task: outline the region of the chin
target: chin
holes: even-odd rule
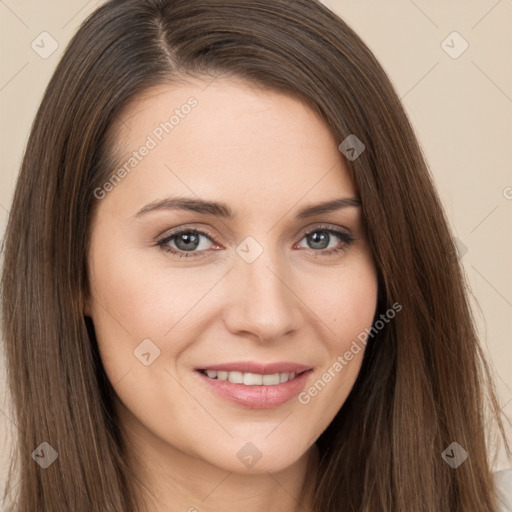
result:
[[[259,441],[256,437],[253,441],[235,441],[228,447],[223,446],[220,451],[214,454],[209,454],[204,460],[226,471],[242,474],[257,474],[276,473],[284,470],[296,463],[306,454],[308,447],[305,442],[302,450],[301,445],[291,438],[286,439],[276,437],[271,443],[263,437]]]

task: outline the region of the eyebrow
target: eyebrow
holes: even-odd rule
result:
[[[191,211],[206,215],[211,215],[231,220],[235,220],[235,212],[225,203],[185,197],[177,197],[175,198],[167,198],[150,203],[141,208],[134,217],[140,217],[153,211],[168,210],[180,210]],[[358,198],[348,197],[342,197],[308,206],[298,211],[296,215],[296,219],[305,219],[319,214],[323,214],[349,207],[361,207],[361,202]]]

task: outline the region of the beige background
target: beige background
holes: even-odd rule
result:
[[[369,45],[388,73],[401,97],[417,132],[460,246],[463,262],[479,307],[475,308],[485,348],[495,371],[502,411],[512,418],[512,273],[512,169],[510,161],[512,114],[512,0],[447,1],[395,0],[325,0],[326,4],[343,17]],[[1,64],[0,68],[1,148],[0,197],[0,237],[4,231],[19,165],[32,120],[46,85],[68,41],[81,22],[101,2],[80,0],[0,0]],[[0,358],[0,491],[2,485],[10,432],[14,427],[9,417],[9,404],[5,396],[5,368]],[[512,462],[501,456],[496,469],[512,467]],[[59,47],[49,56],[43,54],[52,50],[52,37]],[[465,47],[464,39],[469,46],[459,57],[453,58]],[[462,37],[451,35],[456,30]]]

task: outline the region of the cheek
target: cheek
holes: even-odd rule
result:
[[[345,276],[344,282],[340,284],[342,291],[332,298],[332,303],[335,304],[333,313],[334,314],[333,330],[340,335],[339,340],[345,341],[350,338],[351,341],[366,328],[371,326],[375,313],[377,304],[378,286],[376,274],[373,269],[368,266],[361,268],[354,271]],[[340,349],[344,348],[345,343],[341,343]]]
[[[91,245],[90,274],[92,299],[90,307],[102,362],[111,382],[115,382],[129,371],[138,373],[146,368],[135,359],[139,347],[149,347],[157,357],[151,367],[163,370],[179,358],[199,331],[207,300],[203,300],[225,271],[215,266],[188,269],[162,265],[161,256],[156,253],[148,258],[147,249],[116,249],[122,246],[120,242],[116,244],[115,239],[102,236],[102,245]]]
[[[167,268],[143,256],[141,249],[117,251],[111,247],[109,251],[97,252],[91,261],[91,286],[93,298],[92,305],[100,318],[107,316],[135,338],[140,337],[161,337],[170,331],[181,328],[181,321],[207,291],[215,281],[215,276],[194,269],[188,273],[186,269]]]
[[[323,286],[323,293],[311,294],[308,299],[314,305],[312,309],[317,312],[325,327],[324,346],[326,350],[326,356],[323,367],[318,369],[316,380],[312,380],[298,397],[301,407],[305,407],[309,415],[318,419],[312,439],[328,426],[347,398],[359,374],[366,346],[362,340],[367,329],[371,328],[377,306],[378,280],[374,265],[369,255],[366,253],[354,259],[354,263],[346,266],[339,272],[331,272],[329,279],[317,281],[317,286]]]
[[[316,290],[316,293],[311,293],[308,299],[314,306],[314,310],[329,329],[328,331],[331,335],[328,339],[329,348],[331,352],[343,352],[358,335],[372,324],[377,305],[378,287],[378,282],[376,270],[369,254],[365,252],[364,254],[356,253],[346,265],[338,271],[330,270],[323,279],[317,280],[316,288],[309,288]]]
[[[360,264],[353,266],[351,270],[346,273],[340,286],[341,292],[332,297],[334,319],[332,325],[332,330],[337,334],[329,347],[330,355],[330,372],[336,374],[343,373],[343,385],[339,391],[343,401],[344,401],[355,381],[360,369],[366,345],[361,341],[367,329],[371,328],[377,307],[378,287],[378,281],[375,267],[367,254],[365,257],[360,259]],[[342,368],[335,364],[341,362]]]

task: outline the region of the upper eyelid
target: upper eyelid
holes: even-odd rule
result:
[[[184,227],[180,227],[176,228],[171,231],[159,236],[157,240],[166,240],[173,237],[177,236],[183,233],[190,232],[196,232],[202,235],[206,235],[207,236],[214,241],[216,236],[216,234],[205,228],[191,227],[186,226]]]

